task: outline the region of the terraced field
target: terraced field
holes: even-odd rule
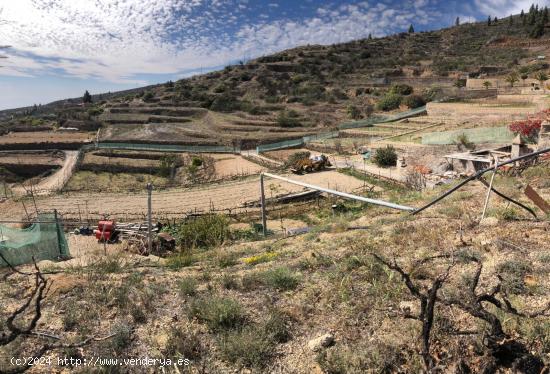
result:
[[[98,119],[109,126],[101,133],[101,140],[120,141],[139,141],[210,145],[215,144],[254,143],[291,139],[318,132],[321,128],[306,120],[302,126],[292,127],[281,127],[276,121],[275,114],[267,114],[259,118],[249,116],[243,113],[229,114],[209,111],[199,107],[190,107],[172,106],[168,103],[158,102],[147,103],[134,98],[133,102],[107,107]]]

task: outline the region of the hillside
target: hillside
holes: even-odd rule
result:
[[[515,71],[533,77],[536,72],[549,69],[545,60],[533,61],[536,56],[545,55],[550,47],[548,36],[532,38],[536,25],[530,25],[529,14],[496,21],[468,24],[431,32],[403,33],[382,38],[369,38],[331,46],[305,46],[262,57],[214,72],[178,81],[116,93],[94,95],[92,104],[80,106],[81,98],[57,102],[33,108],[0,112],[0,118],[5,118],[0,127],[0,131],[27,130],[43,127],[73,127],[86,131],[102,128],[102,139],[184,143],[189,144],[231,144],[252,145],[272,140],[291,139],[333,127],[343,121],[364,118],[375,112],[418,106],[427,101],[456,95],[462,79],[468,74],[472,77],[503,76]],[[538,17],[544,18],[542,9]]]

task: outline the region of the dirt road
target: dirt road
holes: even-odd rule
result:
[[[244,202],[259,201],[259,186],[258,177],[250,177],[249,179],[221,184],[214,184],[188,189],[173,189],[153,192],[152,203],[154,215],[158,217],[179,215],[196,210],[201,211],[208,211],[212,205],[216,209],[235,209],[232,211],[242,211]],[[102,193],[99,191],[91,194],[81,193],[39,197],[36,202],[39,210],[51,210],[56,209],[61,213],[74,218],[78,217],[79,213],[84,217],[87,211],[89,215],[95,219],[104,214],[108,214],[119,219],[133,219],[145,216],[147,209],[147,197],[144,186],[143,193],[125,194]],[[332,171],[327,171],[305,175],[291,175],[290,178],[317,185],[347,192],[353,192],[363,187],[363,182],[355,178]],[[265,189],[267,198],[291,192],[301,191],[302,187],[279,181],[266,179]],[[9,219],[21,217],[24,213],[22,205],[8,200],[0,205],[0,218]]]
[[[35,195],[40,196],[49,194],[55,192],[63,187],[67,183],[71,176],[76,164],[78,156],[78,151],[65,151],[65,158],[62,167],[54,173],[31,187]],[[30,186],[13,186],[12,191],[17,195],[24,195],[31,190]]]

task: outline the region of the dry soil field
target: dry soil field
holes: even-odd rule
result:
[[[203,185],[199,187],[186,189],[175,189],[153,192],[152,200],[154,215],[158,217],[180,215],[194,210],[207,211],[212,206],[216,209],[238,209],[243,210],[242,205],[247,202],[259,201],[259,184],[257,176],[245,180],[220,184]],[[87,205],[89,214],[94,217],[106,214],[120,219],[135,217],[143,217],[147,210],[147,201],[145,187],[142,193],[121,194],[95,192],[89,194],[83,193],[57,195],[37,199],[38,210],[51,210],[56,209],[61,213],[73,218],[78,217],[79,208],[84,213]],[[361,180],[333,171],[328,171],[300,176],[292,174],[291,178],[313,184],[348,192],[352,192],[361,188],[364,184]],[[267,198],[287,193],[301,191],[302,187],[283,182],[268,179],[265,186]],[[7,201],[1,204],[0,218],[5,219],[24,216],[24,212],[22,204],[12,201]]]

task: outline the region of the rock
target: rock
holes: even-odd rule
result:
[[[309,348],[313,351],[316,352],[322,349],[322,348],[326,348],[334,344],[334,336],[331,334],[327,333],[309,341],[308,344]]]
[[[487,217],[480,221],[480,226],[489,227],[493,227],[498,226],[499,222],[498,218],[494,217]]]

